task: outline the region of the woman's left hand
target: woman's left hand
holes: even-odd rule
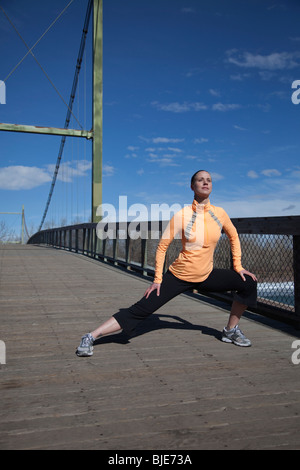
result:
[[[242,277],[243,281],[246,281],[245,275],[249,275],[253,280],[257,282],[257,280],[256,276],[252,273],[244,269],[240,271],[239,274]]]

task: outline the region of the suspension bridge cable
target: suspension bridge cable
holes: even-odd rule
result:
[[[18,64],[17,64],[3,81],[6,82],[8,79],[21,64],[25,59],[38,44],[60,18],[69,7],[74,1],[75,0],[71,0],[70,2],[63,10],[58,16],[51,24],[42,35],[36,42],[28,51]],[[16,31],[16,29],[1,5],[0,4],[0,8],[3,12],[7,18],[8,20],[14,28]]]
[[[80,71],[85,48],[86,41],[90,19],[91,14],[92,10],[93,0],[89,0],[81,41],[79,51],[75,73],[67,114],[64,128],[68,129],[71,117],[71,111],[73,107],[78,81]],[[40,226],[38,232],[42,229],[49,207],[54,189],[58,173],[63,152],[66,140],[66,136],[63,136],[62,138],[59,152],[53,177],[49,194],[45,209]]]
[[[72,109],[70,109],[68,105],[59,91],[49,76],[36,57],[33,53],[32,50],[35,46],[34,46],[30,49],[26,42],[21,35],[18,30],[5,11],[1,5],[0,4],[0,8],[3,12],[9,22],[18,35],[25,46],[28,50],[28,54],[27,55],[30,53],[34,59],[37,64],[40,68],[58,95],[65,105],[69,110],[79,125],[82,130],[82,127],[80,123],[77,119],[73,114]],[[72,1],[69,5],[74,1],[75,0],[72,0]]]
[[[29,240],[30,237],[26,222],[25,216],[25,212],[24,215],[24,225],[26,234]]]

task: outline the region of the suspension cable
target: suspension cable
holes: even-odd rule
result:
[[[72,111],[68,106],[68,105],[59,91],[53,82],[32,51],[33,49],[36,45],[42,38],[50,28],[58,19],[62,14],[63,12],[61,13],[57,19],[48,29],[31,49],[29,47],[26,42],[22,36],[1,5],[0,4],[0,8],[3,12],[9,22],[25,46],[27,48],[28,52],[26,55],[13,70],[4,81],[6,81],[13,72],[16,69],[29,53],[31,54],[35,61],[42,71],[46,77],[49,82],[65,105],[69,110],[79,125],[82,130],[82,127],[80,123],[77,119],[76,116],[73,115]],[[69,7],[74,0],[71,0],[71,1],[68,6],[64,9],[64,11]]]
[[[72,111],[78,82],[79,75],[81,68],[86,42],[91,13],[92,11],[93,0],[89,0],[81,41],[79,51],[75,73],[67,114],[64,128],[67,129],[69,126]],[[40,226],[38,230],[39,231],[41,230],[48,212],[49,207],[54,189],[58,173],[66,139],[66,136],[63,136],[62,138],[59,152],[53,177],[49,194],[45,209]]]
[[[25,213],[24,214],[24,225],[26,234],[29,240],[30,237],[26,222]]]
[[[74,1],[75,0],[71,0],[70,2],[63,10],[59,15],[51,24],[42,35],[36,42],[28,51],[25,55],[13,69],[3,81],[6,82],[8,79],[15,71],[32,51],[43,38],[49,31]],[[19,34],[16,28],[1,5],[0,4],[0,9],[1,9],[8,20],[17,33],[19,36]]]

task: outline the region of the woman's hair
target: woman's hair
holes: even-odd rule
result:
[[[205,172],[211,174],[206,170],[199,170],[195,173],[194,174],[191,179],[191,184],[193,184],[197,174],[200,172]]]

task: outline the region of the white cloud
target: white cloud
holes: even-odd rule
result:
[[[183,153],[183,150],[179,148],[175,147],[156,147],[158,148],[152,147],[150,147],[145,149],[146,152],[154,153],[155,152],[162,152],[169,151],[175,153]]]
[[[62,181],[67,183],[71,183],[75,177],[81,177],[85,176],[87,172],[92,168],[92,163],[86,160],[82,160],[78,161],[70,162],[72,161],[64,162],[60,163],[59,171],[57,177],[57,181]],[[53,176],[55,169],[55,164],[50,164],[46,166],[49,175]]]
[[[113,166],[109,165],[103,165],[103,169],[102,167],[103,172],[103,176],[105,177],[109,176],[113,176],[115,171],[115,168]]]
[[[8,167],[0,168],[0,189],[5,190],[29,190],[44,184],[51,182],[52,178],[50,174],[47,170],[35,167],[17,166],[12,166]]]
[[[217,90],[213,89],[209,89],[209,93],[213,96],[218,97],[220,96],[220,92]]]
[[[166,149],[161,148],[157,149],[156,148],[156,153],[150,151],[147,160],[150,163],[155,163],[160,165],[158,166],[165,166],[163,167],[170,166],[178,166],[180,165],[173,160],[178,157],[180,152],[176,152],[177,148],[172,154],[166,153],[160,153],[158,152],[166,151]],[[171,150],[170,148],[167,150]]]
[[[126,153],[125,158],[129,159],[130,158],[138,158],[138,154],[134,153],[130,153],[132,154],[127,154]]]
[[[172,157],[164,156],[161,157],[153,156],[153,158],[149,159],[146,160],[150,163],[160,164],[159,165],[159,166],[166,167],[172,167],[181,166],[173,160]]]
[[[149,138],[141,136],[139,136],[139,139],[143,140],[143,141],[148,143],[150,142],[153,144],[176,144],[180,142],[184,142],[184,139],[180,139],[167,137],[153,137],[149,139]],[[152,152],[156,150],[155,148],[148,148],[147,151],[152,151]]]
[[[78,172],[76,174],[79,176],[85,176],[86,172],[92,169],[92,163],[89,161],[85,160],[81,160],[76,163],[77,167],[76,171]]]
[[[219,181],[225,178],[224,177],[224,176],[220,174],[213,172],[211,173],[212,181],[214,182]]]
[[[181,149],[173,147],[168,147],[168,150],[175,153],[182,153],[183,151]]]
[[[156,144],[163,143],[161,144],[177,143],[184,142],[185,139],[178,138],[158,137],[152,138],[148,138],[141,136],[139,136],[139,139],[145,142],[150,143]],[[146,151],[154,151],[157,149],[155,148],[147,148]]]
[[[201,68],[198,67],[190,69],[188,72],[187,72],[182,75],[186,77],[186,78],[190,78],[200,74],[201,72]]]
[[[286,52],[276,53],[272,53],[268,55],[254,54],[248,52],[244,52],[240,53],[236,49],[227,51],[227,57],[226,61],[240,67],[247,68],[257,68],[261,70],[267,70],[272,71],[276,70],[291,69],[296,67],[300,65],[300,63],[296,61],[300,56],[300,54],[296,52],[292,53]]]
[[[184,7],[181,9],[181,12],[186,13],[195,13],[195,9],[194,8]]]
[[[197,112],[211,109],[214,111],[220,111],[224,112],[241,108],[241,105],[237,104],[225,104],[220,102],[213,104],[211,108],[207,105],[203,103],[199,102],[186,102],[180,103],[176,102],[168,103],[160,103],[156,101],[151,103],[152,106],[161,111],[176,113],[184,113],[193,111]]]
[[[157,137],[158,138],[153,138],[152,141],[154,144],[161,143],[177,143],[182,142],[185,140],[183,139],[173,138]]]
[[[250,74],[246,73],[240,74],[239,72],[238,74],[230,75],[230,78],[235,81],[244,81],[242,80],[246,79],[250,77]]]
[[[271,80],[271,79],[277,74],[268,70],[262,70],[264,71],[259,71],[258,73],[262,80],[267,81]]]
[[[276,169],[266,169],[261,171],[261,175],[263,175],[269,178],[279,176],[281,176],[281,172],[280,172]],[[247,174],[248,177],[254,179],[255,179],[259,178],[259,174],[255,171],[254,170],[250,170]]]
[[[50,183],[52,181],[55,168],[55,164],[50,164],[42,168],[25,166],[19,165],[0,168],[0,189],[5,190],[29,190],[40,186],[46,183]],[[61,163],[57,177],[57,180],[69,183],[73,181],[74,177],[83,177],[90,170],[92,165],[91,162],[84,160],[74,162],[65,162]]]
[[[271,198],[266,195],[264,198],[255,200],[251,199],[241,199],[234,201],[228,201],[224,200],[215,202],[222,207],[223,207],[231,218],[252,217],[267,217],[293,215],[299,215],[300,211],[300,202],[292,200]]]
[[[140,149],[138,148],[140,147],[134,146],[129,146],[126,148],[130,151],[135,152]]]
[[[185,102],[181,103],[175,102],[165,104],[155,101],[151,103],[152,106],[160,110],[169,112],[178,113],[183,113],[191,111],[197,111],[204,110],[208,109],[208,106],[202,103],[198,102]]]
[[[254,179],[259,178],[259,176],[254,170],[250,170],[247,174],[248,177]]]
[[[279,176],[282,174],[277,170],[275,169],[266,169],[261,172],[264,176],[270,177]]]
[[[215,111],[219,111],[224,112],[232,110],[239,109],[241,106],[237,104],[225,104],[220,102],[218,103],[217,103],[212,106],[212,110]]]
[[[268,169],[260,172],[259,173],[251,169],[248,173],[248,177],[255,179],[260,177],[261,178],[250,182],[252,184],[241,187],[228,197],[229,192],[225,191],[222,198],[221,191],[215,191],[213,198],[215,204],[223,207],[231,217],[267,217],[287,215],[299,215],[300,211],[300,191],[299,176],[295,170],[287,170],[284,175],[276,169]]]
[[[193,142],[196,144],[200,144],[208,142],[208,139],[206,138],[195,138]]]

